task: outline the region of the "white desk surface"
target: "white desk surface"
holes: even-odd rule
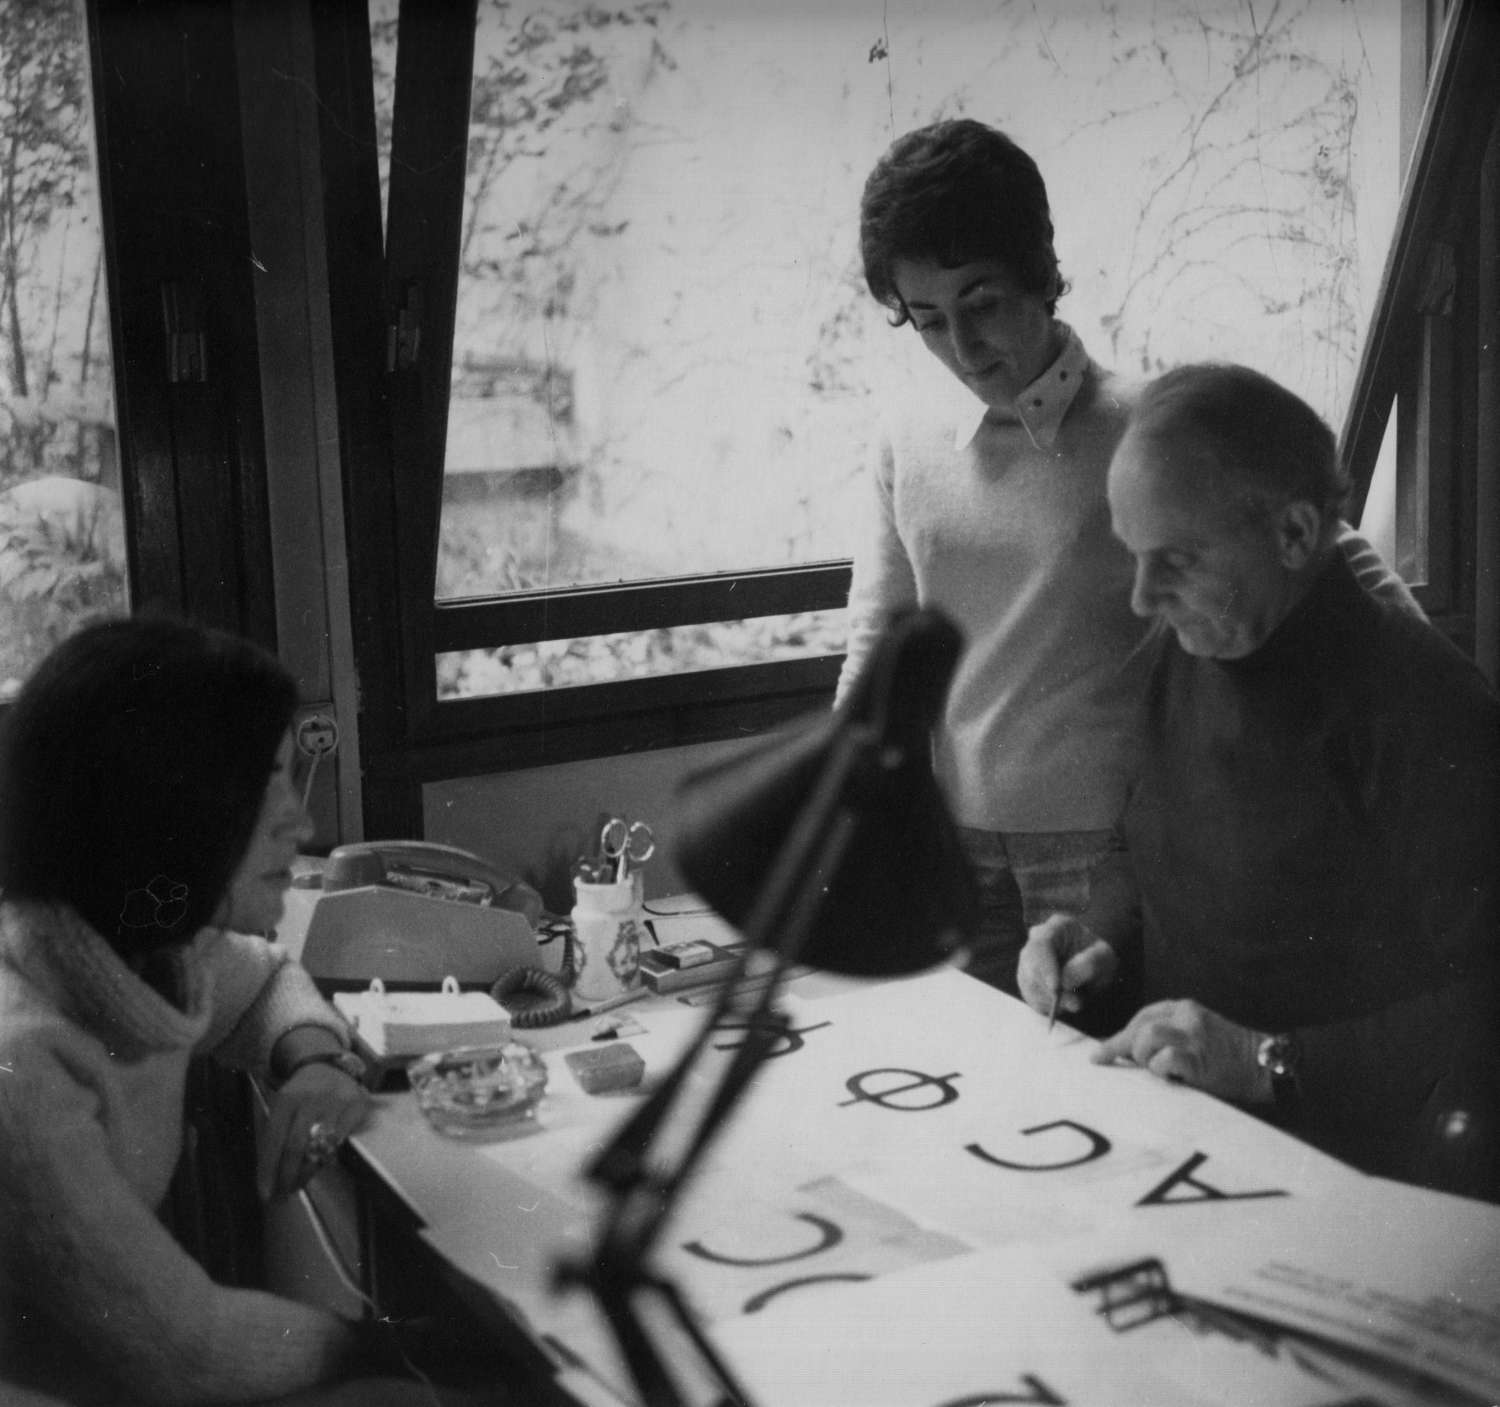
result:
[[[1177,1289],[1367,1337],[1409,1363],[1441,1366],[1487,1401],[1500,1401],[1500,1210],[1368,1179],[1224,1103],[1132,1068],[1092,1065],[1092,1041],[950,968],[902,981],[857,985],[809,973],[790,984],[781,1003],[793,1019],[790,1048],[768,1060],[671,1220],[654,1267],[677,1281],[758,1402],[811,1407],[990,1400],[1129,1407],[1137,1403],[1306,1407],[1350,1401],[1356,1387],[1392,1407],[1444,1400],[1380,1380],[1379,1396],[1347,1365],[1338,1384],[1317,1380],[1289,1360],[1165,1321],[1118,1333],[1071,1281],[1135,1257],[1159,1256]],[[375,1120],[353,1140],[361,1154],[422,1220],[426,1240],[507,1303],[538,1338],[559,1340],[618,1389],[624,1382],[609,1335],[586,1294],[551,1289],[558,1259],[587,1256],[599,1202],[577,1173],[639,1096],[584,1094],[562,1059],[566,1049],[590,1042],[591,1020],[527,1034],[549,1063],[549,1091],[535,1124],[500,1142],[469,1144],[436,1134],[407,1094],[381,1096]],[[705,1013],[669,997],[622,1008],[643,1029],[627,1038],[646,1061],[647,1080],[668,1070]]]

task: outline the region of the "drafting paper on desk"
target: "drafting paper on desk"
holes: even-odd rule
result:
[[[980,985],[957,973],[941,973],[909,981],[863,985],[842,995],[810,999],[799,993],[778,1003],[789,1019],[787,1031],[773,1046],[723,1136],[714,1162],[739,1167],[760,1162],[772,1174],[778,1157],[794,1158],[824,1174],[837,1173],[914,1141],[924,1146],[958,1145],[955,1135],[975,1116],[987,1085],[997,1092],[1015,1084],[1015,1061],[1035,1051],[1023,1043],[1012,1047],[998,1024],[952,1008]],[[731,1019],[715,1034],[712,1050],[729,1052],[746,1038]]]
[[[773,1186],[779,1158],[797,1159],[928,1225],[980,1246],[1079,1233],[1093,1224],[1153,1203],[1213,1198],[1230,1222],[1232,1209],[1264,1196],[1308,1195],[1344,1186],[1359,1175],[1208,1096],[1155,1079],[1142,1070],[1092,1065],[1093,1042],[1061,1028],[1049,1036],[1044,1019],[1015,1001],[952,971],[859,989],[834,999],[787,1001],[792,1037],[762,1068],[714,1160],[723,1166],[753,1166]]]
[[[783,1002],[791,1026],[678,1209],[659,1252],[659,1262],[708,1321],[758,1309],[794,1283],[857,1283],[982,1247],[1014,1246],[1089,1234],[1119,1217],[1173,1216],[1166,1203],[1211,1201],[1219,1233],[1232,1236],[1240,1208],[1259,1205],[1259,1198],[1311,1194],[1358,1183],[1359,1175],[1200,1093],[1165,1084],[1138,1070],[1106,1069],[1088,1062],[1093,1043],[1060,1030],[1052,1040],[1036,1014],[955,972],[859,988],[835,998]]]
[[[1162,1372],[1163,1338],[1158,1334],[1117,1334],[1102,1323],[1088,1302],[1026,1256],[1012,1252],[987,1252],[895,1273],[865,1285],[795,1289],[761,1312],[714,1325],[712,1335],[756,1401],[777,1407],[824,1407],[845,1403],[868,1407],[909,1407],[915,1403],[1066,1403],[1070,1407],[1208,1407],[1322,1407],[1338,1399],[1287,1365],[1258,1361],[1244,1353],[1220,1360],[1214,1382],[1194,1381],[1201,1374]],[[1197,1358],[1198,1348],[1185,1344],[1184,1360]]]
[[[949,1131],[945,1143],[917,1142],[888,1150],[879,1160],[847,1174],[852,1184],[873,1197],[905,1206],[930,1224],[982,1246],[1072,1237],[1120,1218],[1170,1219],[1182,1208],[1203,1205],[1220,1234],[1236,1235],[1236,1225],[1268,1201],[1320,1196],[1362,1182],[1360,1175],[1202,1094],[1158,1081],[1144,1071],[1095,1067],[1079,1049],[1073,1071],[1061,1070],[1008,1098],[993,1096],[972,1100],[974,1117]]]
[[[691,1185],[655,1256],[655,1268],[685,1288],[696,1312],[705,1323],[761,1310],[789,1288],[820,1282],[831,1284],[861,1283],[900,1269],[967,1254],[973,1249],[956,1238],[925,1228],[901,1211],[863,1196],[836,1177],[823,1177],[768,1197],[757,1183],[737,1180],[725,1191]]]
[[[1302,1356],[1298,1335],[1337,1347],[1331,1357],[1314,1351],[1314,1358],[1363,1388],[1373,1401],[1394,1404],[1500,1400],[1500,1208],[1363,1177],[1338,1195],[1267,1201],[1239,1209],[1231,1235],[1212,1204],[1173,1207],[1160,1216],[1118,1221],[1072,1243],[1058,1242],[1037,1248],[1037,1254],[1068,1282],[1150,1259],[1158,1261],[1171,1289],[1189,1302],[1251,1315]],[[1414,1373],[1452,1385],[1448,1392],[1420,1388]]]
[[[997,1398],[1015,1379],[983,1382],[973,1369],[1060,1374],[1077,1387],[1069,1406],[1235,1402],[1235,1397],[1201,1391],[1186,1348],[1174,1374],[1140,1377],[1128,1338],[1100,1328],[1070,1289],[1065,1262],[1031,1285],[1014,1267],[1072,1234],[1097,1249],[1115,1221],[1170,1266],[1190,1247],[1251,1249],[1264,1209],[1347,1194],[1367,1180],[1218,1101],[1134,1070],[1091,1065],[1092,1043],[958,973],[944,972],[783,1001],[790,1021],[676,1208],[658,1248],[659,1263],[719,1332],[750,1345],[761,1332],[789,1364],[807,1358],[810,1388],[783,1394],[773,1378],[758,1398],[772,1407],[788,1402],[943,1402],[980,1390]],[[607,1372],[619,1367],[587,1296],[551,1296],[549,1269],[558,1253],[584,1251],[600,1199],[579,1174],[639,1098],[590,1096],[559,1076],[539,1111],[535,1136],[464,1149],[466,1175],[427,1167],[436,1134],[393,1169],[397,1184],[431,1189],[414,1197],[433,1245],[523,1310],[539,1332],[557,1333]],[[915,1397],[885,1391],[905,1379],[871,1366],[916,1346],[906,1321],[941,1346],[954,1316],[992,1357],[960,1354]],[[644,1033],[630,1039],[647,1064],[647,1082],[671,1067],[701,1022],[701,1012],[641,1010]],[[839,1340],[789,1332],[782,1314],[814,1312],[859,1341],[850,1364],[818,1368]],[[747,1039],[731,1018],[717,1030],[688,1093],[712,1096],[712,1069]],[[1246,1407],[1307,1407],[1301,1373],[1295,1387],[1243,1396]],[[1091,1334],[1029,1329],[1052,1313],[1053,1291],[1063,1296],[1062,1324],[1088,1323]],[[871,1389],[819,1397],[818,1383],[866,1381]],[[993,1356],[995,1342],[1036,1351],[1032,1360]]]
[[[1500,1402],[1500,1207],[1368,1178],[1348,1194],[1264,1207],[1253,1235],[1227,1242],[1196,1238],[1164,1255],[1176,1290],[1415,1367],[1477,1395],[1486,1403]]]
[[[1162,1081],[1132,1066],[1095,1066],[1089,1058],[1098,1043],[1061,1025],[1049,1034],[1046,1019],[1017,1001],[953,970],[942,970],[907,981],[883,983],[839,997],[795,1006],[800,1026],[831,1019],[854,1033],[834,1055],[846,1064],[840,1084],[850,1077],[849,1056],[873,1067],[910,1070],[927,1084],[894,1101],[909,1106],[933,1101],[943,1086],[953,1097],[929,1113],[916,1114],[926,1144],[939,1122],[978,1139],[1008,1137],[1033,1149],[1028,1159],[1012,1148],[1017,1160],[1045,1163],[1059,1158],[1063,1135],[1023,1134],[1024,1129],[1063,1119],[1103,1135],[1116,1147],[1144,1146],[1161,1151],[1154,1165],[1173,1166],[1170,1160],[1209,1141],[1224,1160],[1245,1164],[1246,1175],[1278,1167],[1296,1191],[1310,1191],[1340,1185],[1353,1175],[1344,1166],[1210,1096]],[[867,1098],[847,1106],[861,1125],[878,1125],[884,1117],[879,1100]],[[854,1081],[868,1095],[893,1081]],[[809,1051],[827,1044],[824,1037],[808,1035]]]

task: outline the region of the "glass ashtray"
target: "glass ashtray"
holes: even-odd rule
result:
[[[533,1049],[517,1040],[495,1045],[463,1047],[432,1053],[418,1059],[408,1069],[408,1082],[424,1115],[438,1132],[454,1137],[476,1139],[505,1137],[532,1121],[547,1084],[547,1065]]]

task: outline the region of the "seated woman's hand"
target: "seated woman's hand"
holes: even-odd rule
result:
[[[359,1081],[331,1064],[310,1062],[297,1069],[274,1096],[259,1154],[256,1180],[263,1199],[296,1191],[307,1184],[333,1157],[345,1140],[363,1125],[374,1105],[370,1094]]]
[[[1019,957],[1017,977],[1021,997],[1034,1009],[1049,1016],[1055,1007],[1059,1013],[1078,1013],[1087,997],[1103,991],[1114,979],[1120,963],[1114,949],[1073,915],[1055,913],[1029,930],[1028,940]]]
[[[1102,1042],[1092,1057],[1094,1063],[1106,1064],[1125,1059],[1144,1068],[1160,1078],[1193,1086],[1224,1099],[1246,1104],[1270,1100],[1269,1075],[1258,1066],[1257,1053],[1263,1034],[1235,1024],[1191,999],[1155,1002],[1140,1009],[1121,1031]]]

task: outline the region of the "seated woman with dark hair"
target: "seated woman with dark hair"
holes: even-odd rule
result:
[[[371,1104],[348,1054],[348,1030],[302,969],[262,936],[279,920],[295,854],[312,829],[291,777],[296,686],[275,659],[244,640],[172,621],[136,619],[90,625],[52,652],[19,694],[0,736],[0,1366],[7,1378],[74,1403],[215,1403],[275,1399],[326,1383],[379,1373],[388,1360],[381,1331],[288,1298],[215,1284],[157,1217],[182,1147],[188,1062],[200,1054],[265,1077],[276,1091],[258,1169],[263,1196],[301,1187],[364,1120]],[[425,1385],[394,1380],[335,1389],[337,1401],[434,1402]]]

